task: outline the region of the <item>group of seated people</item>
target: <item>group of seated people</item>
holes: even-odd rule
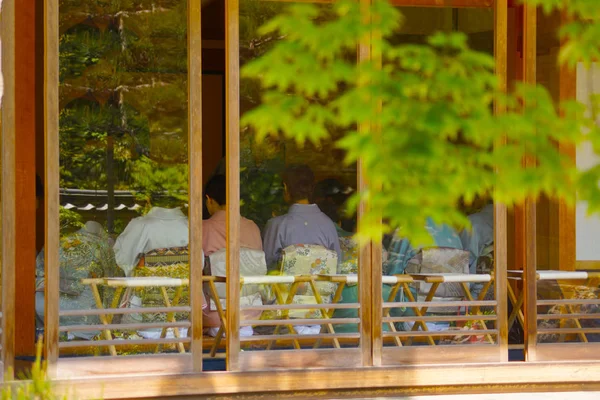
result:
[[[260,274],[270,271],[293,272],[293,268],[285,265],[286,252],[293,246],[317,246],[328,252],[330,260],[321,261],[335,267],[325,270],[330,273],[356,274],[358,270],[358,249],[352,238],[351,225],[346,231],[342,226],[341,209],[349,191],[335,179],[323,180],[316,185],[313,171],[307,165],[291,165],[283,172],[284,196],[290,207],[286,214],[274,217],[268,221],[262,233],[256,223],[242,216],[240,223],[240,248],[264,254],[264,268]],[[95,277],[134,276],[141,256],[150,251],[158,249],[187,247],[189,239],[188,219],[179,208],[171,209],[154,207],[146,215],[132,219],[112,247],[108,235],[99,223],[90,221],[78,231],[61,238],[60,251],[60,310],[96,308],[90,287],[82,284],[81,279]],[[457,231],[447,226],[439,226],[429,219],[427,227],[433,238],[436,246],[467,250],[469,254],[469,272],[474,274],[477,260],[483,251],[493,240],[493,206],[489,204],[471,216],[472,231]],[[226,246],[226,181],[224,175],[214,175],[205,186],[205,199],[210,218],[203,220],[203,253],[209,260],[223,253]],[[404,273],[410,260],[417,254],[419,249],[413,248],[408,240],[401,238],[396,231],[386,249],[387,255],[383,268],[386,275]],[[44,312],[44,259],[41,251],[37,260],[37,280],[36,309],[38,320],[43,324]],[[203,306],[203,324],[207,334],[215,335],[221,323],[219,316],[205,296]],[[61,325],[82,324],[99,324],[97,316],[79,317],[61,318]],[[349,287],[344,290],[342,302],[357,302],[357,287]],[[69,338],[90,339],[93,332],[69,333]],[[313,265],[312,272],[322,273],[324,266]],[[242,313],[242,318],[255,319],[261,316]],[[350,317],[347,311],[339,310],[337,317]],[[252,335],[252,328],[247,326],[242,335]],[[108,293],[103,293],[104,298],[110,297]]]

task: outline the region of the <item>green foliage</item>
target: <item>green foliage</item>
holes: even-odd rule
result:
[[[74,231],[84,226],[82,216],[78,213],[60,206],[59,212],[60,230],[61,233],[70,232]]]
[[[92,0],[83,2],[76,0],[60,0],[60,165],[61,187],[105,190],[112,185],[115,189],[134,190],[149,206],[152,199],[185,200],[187,195],[187,61],[187,2],[182,0],[162,0],[158,8],[155,2],[140,0]]]
[[[555,143],[574,145],[584,140],[583,128],[590,131],[589,137],[598,137],[594,123],[584,117],[584,106],[570,103],[556,108],[546,89],[520,84],[510,96],[502,93],[494,69],[494,57],[469,49],[465,35],[460,33],[435,33],[425,45],[393,44],[389,39],[399,27],[402,20],[398,10],[385,1],[376,1],[368,10],[353,1],[343,0],[335,3],[331,9],[308,4],[291,5],[261,28],[260,35],[281,37],[262,57],[248,63],[242,70],[243,78],[260,80],[264,93],[261,105],[244,114],[242,124],[255,131],[259,142],[269,136],[318,143],[329,138],[333,131],[347,132],[336,144],[346,151],[347,164],[361,160],[370,186],[349,203],[353,210],[361,200],[371,205],[365,216],[360,237],[381,240],[381,233],[377,228],[380,211],[391,227],[402,226],[403,234],[419,243],[429,243],[430,238],[424,227],[426,218],[456,226],[465,226],[469,222],[458,208],[459,202],[492,193],[496,201],[511,205],[542,194],[565,198],[572,203],[575,189],[585,187],[579,194],[585,200],[600,201],[600,191],[597,184],[600,168],[588,174],[579,172],[570,159],[560,152]],[[355,51],[360,41],[370,39],[374,58],[358,62],[347,55]],[[505,107],[507,112],[497,115],[493,112],[494,105]],[[523,167],[525,158],[533,161]]]
[[[51,381],[47,375],[47,369],[46,362],[42,360],[42,354],[43,344],[41,340],[37,343],[36,352],[36,358],[29,372],[20,378],[24,381],[16,382],[8,382],[3,385],[1,394],[2,400],[66,400],[74,397],[67,394],[58,394],[54,389]]]
[[[240,211],[243,216],[255,222],[261,230],[265,225],[267,221],[275,215],[280,215],[285,213],[286,205],[283,198],[283,188],[282,179],[278,172],[283,169],[283,161],[274,159],[259,165],[250,165],[246,167],[242,167],[240,173],[240,196],[241,200]]]
[[[188,183],[188,166],[183,164],[178,164],[167,166],[161,165],[146,157],[141,157],[138,161],[133,164],[132,175],[134,181],[132,188],[135,192],[136,198],[144,202],[147,210],[153,206],[162,206],[166,207],[179,206],[188,199],[187,187]]]

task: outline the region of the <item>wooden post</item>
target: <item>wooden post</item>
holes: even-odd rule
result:
[[[37,251],[36,246],[36,197],[35,193],[36,157],[35,151],[36,143],[36,94],[37,79],[36,74],[36,7],[36,0],[14,0],[14,44],[15,54],[14,63],[19,67],[15,69],[15,98],[15,131],[20,133],[15,138],[14,154],[16,167],[14,196],[19,199],[18,204],[14,211],[15,225],[19,227],[15,232],[14,245],[16,249],[15,260],[15,278],[19,285],[19,292],[26,294],[15,300],[15,314],[18,318],[15,334],[15,355],[33,356],[35,352],[35,265]]]
[[[559,200],[557,209],[558,215],[558,261],[559,269],[564,270],[576,270],[576,219],[575,208],[569,205],[563,200]],[[562,101],[576,100],[577,77],[576,70],[565,65],[562,65],[559,71],[559,100]],[[559,143],[560,152],[569,156],[576,163],[576,146]],[[571,21],[564,13],[561,17],[561,25]]]
[[[525,347],[526,359],[529,361],[535,360],[537,340],[537,287],[536,270],[537,266],[536,231],[536,199],[530,198],[525,201],[525,218],[524,216],[525,230],[525,278],[524,286],[525,294],[525,325],[524,329],[525,333]],[[531,84],[536,83],[537,15],[537,8],[527,5],[523,7],[524,14],[523,15],[523,60],[524,82]],[[525,167],[534,167],[534,160],[529,158],[525,162]]]
[[[239,0],[226,0],[225,24],[226,40],[226,165],[227,194],[226,198],[227,208],[227,305],[227,370],[232,371],[239,370],[239,354],[240,350],[239,333],[239,310],[240,286],[239,261],[240,239],[240,220],[239,155],[239,139],[240,131],[239,126],[240,112],[239,103],[240,99],[239,90],[240,81],[239,62]]]
[[[1,113],[1,126],[2,130],[1,145],[2,190],[1,195],[1,223],[2,241],[1,245],[2,285],[2,322],[1,326],[2,332],[1,338],[4,379],[9,380],[13,379],[15,343],[15,266],[16,226],[15,167],[15,37],[15,0],[3,0],[1,22],[2,56],[2,71],[4,86],[3,91]]]
[[[381,325],[382,311],[381,278],[381,254],[382,250],[381,243],[370,243],[360,247],[359,252],[359,276],[358,280],[360,311],[359,316],[361,321],[360,326],[360,342],[362,366],[381,365],[382,337]],[[361,39],[358,50],[358,63],[369,63],[372,57],[371,38],[367,36]],[[358,162],[358,191],[367,190],[367,178],[365,174],[363,162]],[[371,0],[360,0],[362,11],[362,15],[366,24],[370,23],[370,12]],[[369,205],[361,202],[357,215],[359,226]],[[362,124],[359,129],[368,131],[374,128],[371,124]],[[377,36],[378,32],[372,32],[371,36]]]
[[[45,30],[44,39],[45,43],[44,88],[45,134],[44,146],[45,152],[45,268],[45,349],[50,375],[54,376],[59,353],[58,343],[59,337],[59,238],[60,234],[59,223],[59,100],[58,92],[59,88],[59,44],[58,1],[47,1],[45,11]]]
[[[202,63],[201,56],[202,48],[201,25],[201,0],[188,0],[188,97],[189,107],[188,111],[189,137],[189,226],[190,236],[189,240],[190,248],[190,303],[192,308],[191,319],[192,323],[191,346],[193,372],[200,372],[202,368],[202,338],[203,334],[202,317],[203,290],[202,279],[203,254],[202,249],[202,211],[203,207],[202,190],[203,181],[202,142]]]
[[[507,259],[507,210],[505,205],[497,202],[494,205],[494,249],[495,275],[494,279],[495,295],[497,302],[497,328],[499,332],[498,339],[500,361],[508,363],[508,338],[507,315]],[[500,80],[501,90],[507,91],[507,66],[508,23],[507,0],[499,0],[495,2],[494,15],[494,54],[496,66],[495,71]],[[503,113],[505,109],[499,104],[495,104],[495,114]],[[503,140],[495,145],[502,146]]]
[[[514,247],[514,254],[512,269],[524,270],[526,262],[526,252],[525,215],[524,204],[519,204],[514,207],[514,235],[512,244]],[[523,6],[519,5],[516,9],[515,16],[515,31],[514,35],[516,40],[516,49],[517,53],[515,71],[514,81],[517,82],[523,81],[524,77],[523,33],[524,31],[523,12]],[[514,83],[510,86],[514,88]]]

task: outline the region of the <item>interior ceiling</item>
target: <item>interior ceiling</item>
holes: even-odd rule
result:
[[[437,31],[448,31],[457,30],[469,34],[473,34],[493,31],[494,22],[492,9],[474,8],[464,8],[454,9],[450,8],[412,7],[398,7],[405,17],[400,33],[406,35],[429,35]],[[225,35],[224,23],[225,13],[223,0],[202,0],[202,29],[203,39],[214,40],[223,40]]]
[[[493,30],[494,23],[492,10],[479,8],[475,9],[464,8],[460,9],[442,8],[406,7],[399,8],[404,17],[404,21],[401,30],[401,34],[416,35],[428,35],[438,31],[448,31],[457,30],[468,34],[472,33],[489,32]]]

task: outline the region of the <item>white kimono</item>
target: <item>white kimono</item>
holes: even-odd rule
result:
[[[114,246],[115,257],[118,265],[125,273],[126,276],[131,276],[132,272],[138,263],[140,254],[156,249],[187,246],[189,242],[189,234],[188,219],[179,208],[170,209],[154,207],[144,216],[132,219],[123,232],[118,238]]]

